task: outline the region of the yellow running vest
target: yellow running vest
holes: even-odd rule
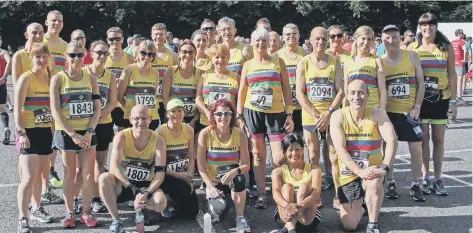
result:
[[[289,170],[288,165],[283,165],[281,166],[282,172],[282,178],[283,184],[289,184],[293,185],[296,191],[298,190],[300,185],[306,184],[309,186],[311,186],[312,179],[311,174],[311,166],[313,166],[309,163],[304,163],[304,167],[303,174],[301,178],[296,180],[291,174]]]
[[[118,80],[120,77],[122,72],[128,64],[128,57],[126,53],[124,51],[123,54],[120,60],[116,61],[112,60],[111,56],[108,56],[105,64],[104,67],[114,73],[117,80],[116,84],[118,89],[119,82],[118,81]],[[117,100],[116,107],[120,107],[120,105]]]
[[[207,137],[207,171],[210,179],[215,182],[219,182],[221,180],[217,176],[217,167],[235,164],[239,164],[240,156],[240,133],[237,128],[233,128],[232,131],[230,140],[226,143],[221,142],[216,134],[214,130],[209,129]]]
[[[372,107],[367,106],[365,109],[365,116],[362,124],[359,128],[354,122],[350,112],[349,107],[342,108],[343,119],[342,124],[346,141],[346,149],[349,153],[354,161],[357,163],[360,168],[364,169],[370,166],[373,166],[381,164],[383,160],[382,149],[382,138],[378,130],[378,126],[372,119]],[[339,157],[338,160],[338,182],[337,187],[347,184],[359,178],[350,170],[347,167]]]
[[[45,34],[43,41],[44,44],[48,47],[50,52],[52,56],[53,64],[52,74],[55,74],[61,71],[65,71],[66,59],[65,54],[67,47],[68,43],[61,38],[59,38],[59,43],[55,46],[52,46],[52,45],[47,38]]]
[[[158,96],[158,103],[162,102],[162,81],[165,73],[168,68],[174,65],[174,61],[172,55],[173,52],[170,49],[166,48],[166,52],[164,57],[160,59],[157,55],[155,62],[152,66],[154,68],[158,71],[159,75],[158,90],[157,92]]]
[[[294,108],[294,110],[298,110],[302,109],[296,97],[296,68],[299,61],[301,59],[304,57],[304,49],[300,47],[297,48],[297,55],[294,60],[290,58],[285,54],[288,49],[289,48],[285,47],[276,52],[279,57],[283,59],[286,65],[288,74],[289,82],[291,89],[292,97]]]
[[[50,98],[49,85],[45,85],[40,83],[37,79],[35,75],[32,71],[27,71],[26,73],[29,80],[29,84],[24,104],[22,110],[24,128],[48,128],[52,126],[53,119],[50,108]]]
[[[181,123],[181,134],[177,137],[174,136],[170,130],[167,125],[163,125],[162,128],[163,136],[165,140],[166,144],[166,154],[167,168],[173,171],[178,172],[186,172],[188,169],[189,160],[188,155],[188,144],[190,136],[189,133],[189,126],[187,124]]]
[[[367,106],[375,107],[379,107],[379,95],[377,75],[377,71],[376,56],[371,56],[363,63],[355,63],[353,57],[345,61],[345,71],[348,72],[349,83],[354,80],[359,79],[363,81],[367,84],[369,93],[369,98]]]
[[[285,111],[282,89],[282,81],[280,72],[281,70],[278,56],[273,56],[268,64],[264,65],[259,64],[259,61],[253,59],[248,61],[247,72],[247,80],[248,88],[244,107],[255,111],[269,113],[281,113]]]
[[[146,105],[149,109],[153,120],[159,120],[159,116],[158,111],[159,105],[156,100],[156,87],[158,80],[158,74],[155,69],[151,68],[148,76],[143,76],[140,74],[138,66],[135,64],[130,65],[131,69],[131,74],[128,85],[125,92],[125,100],[124,119],[130,119],[131,110],[135,105],[140,104]]]
[[[231,71],[241,75],[242,69],[245,62],[245,58],[243,56],[242,52],[243,48],[243,44],[242,43],[238,43],[236,46],[235,51],[233,55],[231,55],[227,68]]]
[[[72,81],[67,74],[63,71],[56,74],[61,81],[60,94],[60,105],[62,113],[66,120],[74,130],[86,130],[89,126],[90,119],[94,112],[94,106],[92,98],[92,88],[90,75],[86,72],[82,72],[82,79],[79,81]],[[55,122],[55,130],[64,130],[65,128],[56,121]]]
[[[202,93],[204,102],[206,106],[210,109],[212,104],[216,102],[217,100],[222,99],[229,99],[233,101],[235,105],[238,96],[238,92],[239,88],[237,78],[237,74],[233,72],[229,73],[227,78],[223,79],[217,78],[214,72],[209,72],[204,75],[204,78],[202,88]],[[210,125],[209,124],[209,119],[204,115],[206,114],[201,114],[200,119],[200,123],[206,126]]]
[[[213,67],[213,65],[211,61],[210,57],[207,57],[204,61],[203,59],[197,60],[196,58],[196,67],[201,70],[205,72],[209,72]]]
[[[181,76],[180,71],[177,65],[172,67],[174,72],[170,95],[170,99],[179,99],[183,101],[184,105],[184,109],[185,117],[191,117],[195,116],[197,112],[197,108],[195,103],[196,93],[197,86],[199,77],[201,76],[201,72],[199,69],[195,69],[194,73],[191,78],[186,79]]]
[[[127,128],[122,131],[125,136],[125,145],[123,149],[123,154],[122,154],[120,170],[123,171],[128,178],[131,183],[142,182],[148,182],[152,181],[155,175],[154,169],[155,167],[156,151],[156,147],[157,141],[159,137],[157,133],[153,131],[149,130],[151,134],[148,144],[144,150],[140,151],[137,150],[134,144],[134,141],[132,133],[132,128]]]
[[[384,66],[386,80],[387,94],[387,102],[386,111],[394,113],[406,113],[411,111],[415,103],[416,94],[417,88],[417,81],[415,72],[415,68],[410,59],[409,51],[405,50],[402,50],[402,56],[401,60],[398,65],[394,66],[390,66],[386,61],[387,54],[383,55],[382,59]]]
[[[447,69],[448,65],[448,51],[443,52],[436,48],[432,51],[426,51],[421,45],[418,49],[416,43],[413,47],[413,49],[419,56],[424,75],[425,94],[425,98],[429,97],[436,94],[440,89],[443,93],[443,99],[449,99],[451,96],[451,92],[448,79],[448,73]]]
[[[97,77],[97,81],[99,89],[101,100],[101,108],[103,109],[110,100],[109,93],[110,95],[110,88],[114,88],[116,87],[111,87],[110,84],[112,76],[112,72],[107,69],[105,69],[105,71],[102,77]],[[99,120],[98,124],[103,124],[110,123],[112,122],[111,113],[109,113],[104,117]],[[90,70],[87,66],[82,69],[82,71],[88,73],[90,76],[91,74]]]
[[[31,59],[30,59],[29,55],[26,51],[25,49],[22,49],[18,51],[19,55],[21,58],[21,68],[23,72],[26,72],[32,69]]]
[[[306,95],[316,110],[320,112],[327,112],[336,95],[335,77],[336,69],[336,57],[329,55],[329,59],[325,68],[319,68],[314,65],[311,59],[310,55],[303,57],[302,61],[305,72],[306,91]],[[310,126],[315,125],[315,118],[303,109],[302,110],[302,125]]]

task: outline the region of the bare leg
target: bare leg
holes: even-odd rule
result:
[[[95,183],[94,180],[95,155],[95,148],[91,148],[84,151],[79,152],[78,158],[80,159],[82,171],[83,186],[82,188],[83,196],[82,194],[83,209],[83,213],[90,213],[90,209],[92,200],[93,192],[93,187]]]
[[[319,165],[320,159],[320,144],[319,139],[317,133],[312,133],[304,129],[304,136],[305,142],[307,146],[309,154],[309,156],[311,164],[315,165]]]
[[[380,210],[384,199],[383,177],[379,178],[378,178],[371,180],[365,180],[364,183],[366,190],[365,198],[368,211],[369,218],[369,222],[373,222],[371,223],[377,222],[379,213]]]
[[[315,219],[315,215],[317,211],[317,205],[315,202],[310,205],[304,208],[301,216],[297,219],[301,224],[306,225],[310,225],[313,221]],[[305,184],[304,184],[300,186],[299,185],[299,189],[297,193],[297,202],[298,204],[302,202],[312,191],[312,189],[309,185]]]
[[[422,168],[423,178],[426,179],[428,178],[429,174],[429,169],[430,151],[430,147],[429,145],[430,141],[430,137],[429,124],[422,124],[423,137],[422,146],[422,158],[423,164]]]
[[[117,199],[119,195],[122,191],[122,186],[120,182],[116,180],[115,176],[114,176],[110,173],[106,172],[106,173],[101,174],[99,178],[99,189],[100,195],[111,216],[114,220],[118,218]]]
[[[253,153],[253,168],[255,175],[255,179],[260,193],[265,193],[265,189],[266,169],[266,151],[264,137],[256,138],[254,137],[250,140],[252,141]]]
[[[246,201],[246,189],[245,191],[239,192],[231,192],[231,197],[233,201],[235,206],[236,216],[244,216],[245,207]]]
[[[18,191],[17,195],[19,211],[19,218],[28,217],[28,207],[30,203],[33,191],[33,187],[36,180],[36,176],[38,175],[38,159],[39,161],[38,155],[19,155],[19,161],[22,165],[21,173],[22,171],[21,179],[20,183],[18,187]]]
[[[445,137],[446,125],[441,124],[437,125],[432,125],[432,133],[433,151],[434,173],[435,178],[437,179],[441,179],[442,168],[445,148],[444,150],[444,141]]]
[[[350,203],[345,203],[340,205],[340,215],[341,221],[343,226],[346,231],[355,231],[361,219],[362,215],[362,199],[358,199],[356,200],[355,200]]]
[[[295,203],[294,196],[294,187],[290,184],[284,184],[281,189],[281,193],[283,197],[287,202],[291,203]],[[285,227],[289,230],[295,229],[295,225],[296,221],[297,220],[293,219],[289,222],[285,222]],[[280,215],[281,216],[283,212],[284,211],[282,207],[278,206],[278,210]]]
[[[66,210],[69,214],[70,213],[74,211],[73,206],[73,201],[75,189],[75,185],[74,182],[76,175],[76,156],[79,156],[74,152],[70,152],[62,151],[61,156],[62,154],[62,158],[64,165],[64,182],[63,191],[65,203]]]

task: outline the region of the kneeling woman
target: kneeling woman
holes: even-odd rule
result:
[[[232,102],[227,99],[220,99],[214,103],[210,111],[210,126],[203,129],[199,135],[197,153],[197,160],[199,168],[199,172],[206,188],[206,193],[212,218],[212,222],[220,222],[228,212],[229,208],[229,202],[230,195],[235,206],[236,212],[236,232],[244,231],[248,232],[252,231],[243,215],[245,210],[246,196],[245,177],[243,174],[248,172],[249,168],[249,161],[248,142],[245,133],[239,129],[235,127],[235,108]]]
[[[273,170],[271,177],[272,181],[272,188],[273,198],[277,205],[277,211],[274,216],[279,226],[287,229],[281,229],[280,232],[284,232],[295,233],[297,231],[312,231],[316,228],[320,221],[320,213],[317,208],[317,202],[320,198],[321,192],[322,174],[319,166],[304,162],[303,157],[304,148],[303,147],[303,139],[295,134],[287,134],[282,142],[282,147],[286,158],[287,164]]]
[[[199,208],[197,196],[193,188],[193,176],[195,168],[194,149],[194,129],[183,122],[184,116],[184,103],[178,99],[172,99],[167,103],[166,110],[167,108],[166,116],[168,120],[166,124],[160,126],[156,131],[164,139],[166,146],[166,157],[167,169],[165,178],[161,186],[162,191],[169,196],[168,202],[168,206],[161,214],[165,217],[181,218],[191,220],[195,219],[198,213]]]

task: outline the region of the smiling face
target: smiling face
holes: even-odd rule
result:
[[[181,45],[179,52],[179,57],[183,63],[189,64],[193,63],[195,58],[196,52],[195,48],[191,45],[190,44],[186,44],[182,46]]]
[[[354,80],[348,85],[347,92],[347,98],[350,104],[350,108],[357,109],[361,109],[365,107],[368,101],[369,97],[368,89],[366,84],[363,81],[359,80]]]
[[[292,164],[297,163],[303,161],[303,154],[304,150],[300,144],[296,142],[290,144],[285,154],[286,155],[286,159],[289,164]]]
[[[169,121],[170,121],[174,124],[182,123],[184,118],[184,108],[182,107],[176,107],[172,109],[167,111],[166,115]]]
[[[229,127],[233,116],[233,112],[232,112],[231,108],[224,106],[218,106],[215,111],[213,117],[215,118],[216,126],[219,128]]]
[[[321,51],[325,51],[327,43],[327,32],[324,28],[318,27],[312,30],[310,38],[310,42],[313,46],[314,51],[318,51],[317,52]]]
[[[199,51],[204,51],[206,48],[208,43],[207,36],[206,34],[199,34],[201,33],[197,34],[193,37],[193,42],[196,46]]]
[[[389,50],[398,49],[400,46],[400,35],[398,31],[392,30],[394,31],[391,31],[383,32],[382,37],[383,44],[384,44],[387,50]]]
[[[97,63],[103,66],[105,63],[109,55],[108,46],[104,45],[106,44],[98,43],[100,44],[96,44],[91,50],[91,52],[92,58],[94,62],[99,62]]]
[[[218,32],[221,37],[222,37],[223,41],[229,42],[230,41],[234,40],[236,33],[236,29],[233,25],[226,23],[219,23],[218,26]]]
[[[49,13],[47,16],[47,18],[45,24],[49,30],[47,31],[57,35],[59,34],[63,27],[63,15],[59,13]]]
[[[83,47],[75,46],[68,46],[66,52],[67,60],[70,65],[72,69],[77,69],[82,68],[84,60],[85,53],[85,49]]]
[[[329,36],[329,40],[330,44],[334,47],[338,47],[343,45],[343,33],[341,29],[339,28],[333,28],[328,32]]]

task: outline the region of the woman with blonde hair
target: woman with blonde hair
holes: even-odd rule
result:
[[[381,58],[371,55],[370,50],[374,44],[374,32],[369,26],[360,26],[355,32],[353,36],[354,40],[351,52],[351,58],[347,59],[344,65],[344,83],[345,89],[351,81],[358,79],[363,80],[368,86],[369,95],[368,106],[382,108],[380,109],[385,109],[387,101],[387,94],[385,81],[384,68]]]
[[[49,86],[51,77],[51,73],[48,66],[50,55],[48,47],[42,43],[33,43],[30,47],[29,55],[31,60],[32,69],[25,72],[20,76],[15,87],[15,105],[14,114],[17,130],[16,143],[19,156],[20,170],[20,184],[18,190],[19,224],[18,228],[20,232],[30,232],[28,220],[28,207],[31,199],[32,207],[30,214],[30,219],[40,222],[47,223],[52,222],[51,217],[46,213],[41,205],[41,195],[42,179],[44,174],[49,174],[49,157],[53,151],[51,147],[53,138],[51,128],[53,119],[51,114],[49,96]]]
[[[134,52],[135,63],[129,65],[125,68],[119,81],[117,99],[124,110],[124,123],[125,128],[131,127],[130,118],[132,107],[138,104],[142,104],[146,106],[150,109],[152,120],[149,126],[150,129],[155,130],[160,125],[160,118],[158,112],[159,106],[156,101],[157,95],[159,72],[151,67],[156,58],[156,48],[154,44],[151,40],[145,40],[140,43]]]

